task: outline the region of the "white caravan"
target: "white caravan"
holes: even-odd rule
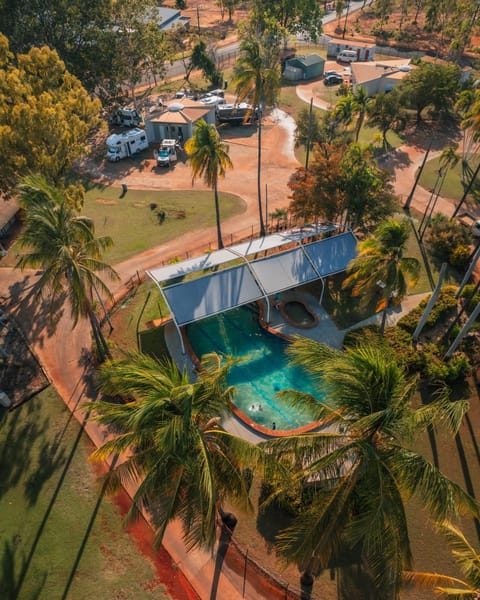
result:
[[[116,125],[120,125],[130,127],[136,127],[140,124],[142,120],[140,116],[136,110],[132,108],[118,108],[113,115],[111,119],[112,124]]]
[[[108,150],[106,156],[109,161],[116,162],[122,159],[133,155],[147,148],[149,144],[147,138],[146,131],[136,128],[120,134],[113,134],[108,137],[106,142]]]

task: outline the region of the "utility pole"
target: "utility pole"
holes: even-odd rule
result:
[[[306,153],[305,166],[305,170],[308,171],[309,161],[310,148],[311,142],[311,130],[312,126],[313,106],[313,95],[310,101],[309,114],[308,128],[307,137]]]

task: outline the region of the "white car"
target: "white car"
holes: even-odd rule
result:
[[[205,97],[200,100],[201,103],[207,106],[215,106],[227,104],[225,98],[218,96],[207,96],[209,97]]]

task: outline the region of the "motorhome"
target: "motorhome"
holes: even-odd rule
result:
[[[356,50],[341,50],[337,55],[337,61],[350,63],[351,62],[355,62],[359,59],[357,58],[358,54]]]
[[[108,137],[106,142],[108,150],[106,156],[110,162],[117,162],[122,159],[133,155],[147,148],[149,144],[146,133],[143,129],[136,128],[120,134],[113,134]]]
[[[169,166],[177,161],[177,150],[178,142],[173,139],[164,139],[161,144],[160,148],[157,154],[157,166]]]
[[[137,127],[141,123],[142,119],[136,110],[132,108],[118,108],[112,116],[111,123],[115,125],[120,125],[130,127]]]
[[[240,125],[246,120],[251,120],[255,118],[257,113],[255,109],[250,104],[244,103],[238,104],[230,104],[218,105],[216,108],[216,118],[219,123],[224,123],[234,125]]]

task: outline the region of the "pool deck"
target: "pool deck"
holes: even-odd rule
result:
[[[269,326],[283,336],[293,337],[298,335],[316,340],[333,348],[341,349],[346,332],[371,324],[381,325],[382,313],[378,313],[369,318],[364,320],[345,330],[339,330],[326,311],[319,303],[318,299],[312,295],[298,290],[289,290],[278,295],[275,300],[271,298],[270,322]],[[274,308],[274,303],[280,301],[285,302],[299,298],[318,316],[318,323],[315,327],[308,329],[294,327],[284,320],[279,310]],[[181,343],[176,329],[172,321],[165,326],[165,338],[170,354],[180,369],[186,369],[191,379],[195,380],[197,376],[195,366],[188,353],[182,354]],[[249,427],[234,414],[223,420],[223,425],[227,431],[253,443],[258,443],[272,437],[267,434],[263,434]],[[401,304],[388,310],[387,315],[386,326],[393,326],[404,315],[414,309],[429,293],[407,296]]]

